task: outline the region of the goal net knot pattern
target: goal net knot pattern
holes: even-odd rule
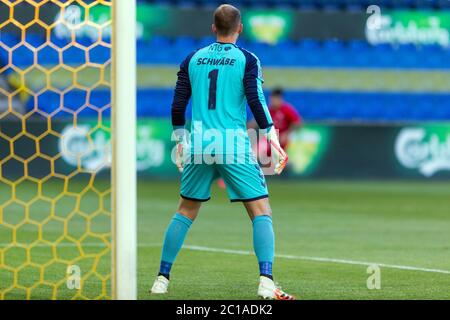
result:
[[[102,149],[107,155],[109,149],[107,139],[101,147],[93,137],[100,132],[109,137],[111,46],[111,1],[0,0],[0,299],[111,299],[111,188],[108,169],[110,156],[96,157]],[[86,166],[87,159],[97,159],[97,165]],[[66,142],[67,132],[79,132]]]

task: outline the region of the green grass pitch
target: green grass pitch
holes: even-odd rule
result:
[[[276,258],[274,268],[275,279],[285,290],[301,299],[450,299],[450,182],[427,183],[421,182],[352,182],[268,180],[276,238],[276,254],[282,256]],[[186,240],[186,247],[181,252],[173,268],[169,294],[165,296],[151,296],[148,291],[157,273],[164,231],[176,209],[178,198],[178,182],[161,182],[139,181],[138,220],[139,257],[138,262],[138,299],[255,299],[258,280],[257,260],[252,253],[252,233],[251,224],[241,203],[229,203],[225,191],[213,186],[212,201],[205,203]],[[394,265],[401,269],[381,267],[381,290],[369,290],[366,285],[368,275],[366,265],[347,264],[340,260],[346,260]],[[87,290],[88,296],[95,297],[98,287],[91,281]],[[48,290],[44,289],[33,293],[33,298],[48,297]],[[101,272],[108,272],[109,257],[99,265]],[[23,297],[23,292],[15,291],[9,294],[7,298],[18,299]],[[30,284],[37,274],[27,273],[23,276]],[[8,234],[0,232],[0,243],[8,242]],[[63,246],[59,253],[69,255],[72,248]],[[37,248],[36,255],[44,257],[46,248]],[[434,272],[407,269],[413,267],[438,270]],[[55,276],[63,274],[64,270],[55,270]],[[0,285],[5,274],[0,271]],[[91,200],[85,198],[85,206]],[[108,221],[104,220],[106,230]]]
[[[351,182],[299,182],[279,181],[268,181],[276,236],[276,253],[282,255],[292,255],[295,259],[276,258],[274,266],[274,277],[286,291],[302,299],[450,299],[450,274],[381,267],[381,290],[368,290],[367,285],[367,266],[299,259],[294,257],[311,257],[350,260],[445,270],[450,270],[450,185],[445,183]],[[158,268],[162,239],[164,230],[176,208],[178,188],[176,183],[158,183],[157,188],[151,184],[140,184],[139,217],[139,299],[255,299],[258,280],[258,270],[255,256],[185,249],[181,251],[173,268],[169,294],[165,297],[149,296],[147,292]],[[241,203],[228,203],[225,191],[214,187],[212,200],[204,205],[186,240],[185,245],[252,252],[252,233],[251,224]]]

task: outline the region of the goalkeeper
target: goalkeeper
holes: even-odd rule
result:
[[[265,178],[252,152],[249,138],[246,129],[246,100],[259,127],[263,130],[272,149],[273,172],[279,175],[287,163],[288,157],[281,147],[266,104],[262,89],[263,78],[259,60],[255,55],[237,46],[236,41],[243,29],[239,10],[231,5],[221,5],[215,10],[212,31],[217,35],[217,42],[189,54],[180,66],[172,106],[172,122],[177,143],[176,148],[176,163],[182,174],[181,181],[180,202],[176,213],[166,230],[159,273],[151,289],[152,293],[166,293],[168,289],[170,271],[190,227],[197,216],[202,203],[209,200],[211,184],[219,176],[224,180],[230,200],[243,202],[253,225],[253,241],[255,253],[259,263],[260,281],[257,293],[261,298],[283,300],[293,300],[292,296],[282,291],[273,281],[272,268],[274,257],[274,236],[271,212]],[[192,122],[190,135],[183,130],[185,123],[185,112],[189,99],[192,99]]]

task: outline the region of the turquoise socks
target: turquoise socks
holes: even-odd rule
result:
[[[272,217],[265,215],[255,217],[253,221],[253,240],[254,250],[258,260],[260,272],[260,275],[265,276],[272,279],[272,266],[274,258],[274,235],[272,221]]]
[[[272,266],[274,258],[274,235],[271,217],[266,215],[255,217],[253,221],[253,243],[256,256],[259,264],[260,274],[267,277],[272,278]],[[159,274],[164,276],[169,279],[170,270],[182,246],[187,233],[192,224],[192,220],[176,212],[166,231],[163,246],[161,262]]]
[[[166,231],[163,245],[161,262],[159,274],[165,276],[168,280],[172,265],[175,261],[176,257],[182,246],[187,233],[189,229],[192,224],[192,220],[178,213],[176,213],[172,219]]]

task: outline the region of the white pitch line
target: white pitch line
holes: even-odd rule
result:
[[[446,270],[425,268],[419,267],[399,265],[371,262],[357,261],[353,260],[339,259],[318,257],[304,256],[299,256],[280,254],[276,254],[275,257],[287,259],[298,260],[312,261],[321,262],[336,263],[354,265],[368,266],[373,265],[377,265],[380,267],[395,269],[415,271],[428,272],[433,273],[450,274],[450,271]],[[191,250],[209,252],[225,253],[229,254],[244,255],[253,255],[254,253],[249,251],[225,249],[205,247],[202,246],[188,245],[183,246],[183,247]]]
[[[275,257],[279,258],[295,260],[313,261],[318,262],[333,263],[355,265],[365,266],[376,265],[380,267],[403,270],[415,271],[445,274],[450,274],[450,271],[446,270],[438,269],[409,266],[370,262],[342,259],[305,256],[300,256],[281,254],[276,254]],[[183,248],[196,251],[211,252],[231,254],[242,255],[254,255],[254,253],[250,251],[226,249],[192,245],[184,245]],[[97,243],[83,243],[81,247],[107,247],[107,244]],[[160,243],[150,243],[148,244],[139,244],[138,247],[161,247]],[[73,243],[60,243],[56,246],[65,247],[74,247],[77,245]],[[41,243],[30,246],[46,247],[51,245]],[[1,249],[10,245],[9,243],[0,243],[0,249]],[[26,247],[30,245],[18,245],[19,247]]]

